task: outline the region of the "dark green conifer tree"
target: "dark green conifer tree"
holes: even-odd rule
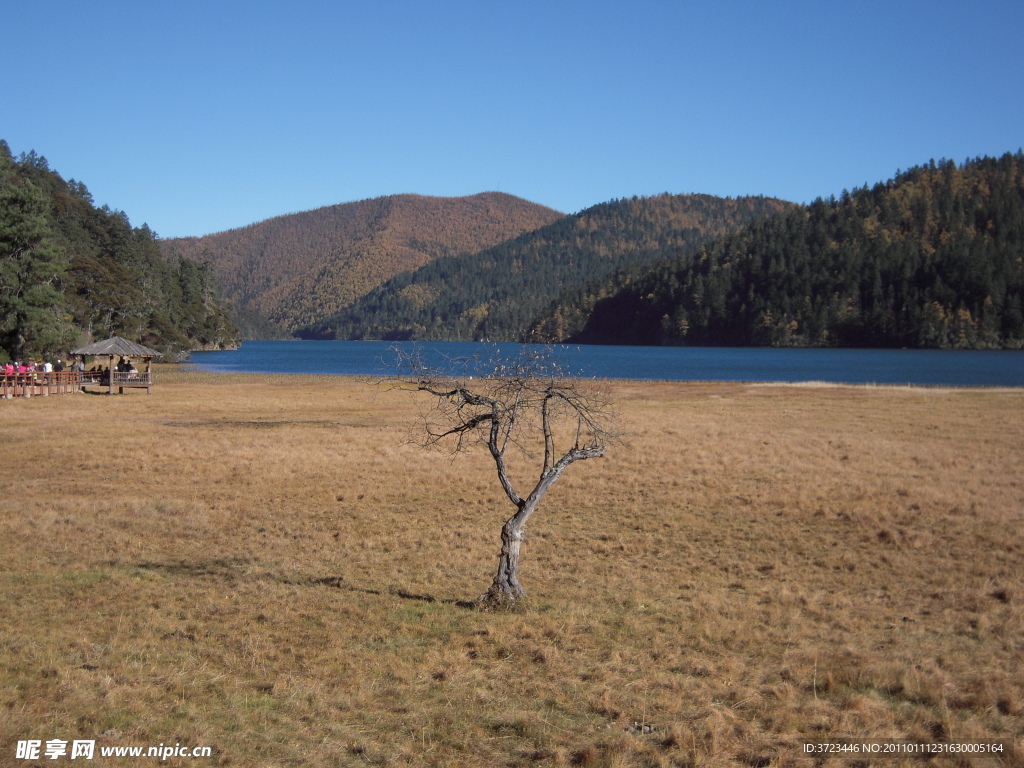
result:
[[[9,355],[19,360],[45,354],[60,348],[67,332],[62,297],[54,284],[66,271],[62,250],[55,245],[47,220],[45,196],[30,182],[17,176],[8,146],[3,142],[0,148],[0,348],[0,355]]]

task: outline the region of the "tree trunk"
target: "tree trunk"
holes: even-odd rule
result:
[[[545,467],[538,484],[527,498],[518,500],[518,512],[505,523],[502,529],[502,547],[498,569],[491,586],[479,601],[484,606],[505,606],[510,605],[525,594],[518,577],[520,547],[526,523],[535,511],[541,499],[571,463],[577,460],[602,456],[606,449],[604,445],[588,448],[572,448],[552,467]],[[498,461],[499,476],[507,482],[503,461]],[[496,460],[500,459],[500,451],[495,450]]]
[[[508,606],[524,595],[525,592],[518,579],[520,550],[526,523],[536,507],[536,500],[532,503],[528,500],[523,503],[518,512],[505,523],[501,531],[502,546],[497,572],[489,589],[480,599],[481,604],[492,606]]]

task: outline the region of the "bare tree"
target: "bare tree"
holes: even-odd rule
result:
[[[524,347],[518,356],[482,364],[478,361],[447,361],[444,369],[426,366],[417,354],[403,353],[402,365],[410,375],[407,382],[431,397],[430,408],[423,409],[415,443],[427,448],[446,448],[456,455],[468,451],[472,445],[484,443],[494,463],[501,488],[517,510],[502,526],[500,559],[492,584],[479,601],[488,605],[509,605],[525,594],[519,578],[520,549],[526,525],[546,492],[574,461],[602,457],[615,437],[616,418],[602,389],[568,375],[548,348]],[[526,457],[541,461],[539,477],[529,492],[523,494],[511,477],[505,455],[510,449],[521,452]]]

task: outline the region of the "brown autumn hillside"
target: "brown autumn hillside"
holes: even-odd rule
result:
[[[193,259],[207,258],[216,268],[222,296],[246,310],[253,311],[290,331],[332,316],[387,279],[403,271],[417,268],[440,256],[475,252],[561,219],[561,213],[505,193],[488,192],[470,196],[445,198],[405,194],[341,204],[265,220],[245,227],[199,237],[168,239],[160,242],[165,255],[176,253]]]

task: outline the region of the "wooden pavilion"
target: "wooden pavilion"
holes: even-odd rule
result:
[[[114,394],[115,386],[122,395],[125,388],[145,388],[151,395],[152,381],[152,359],[162,353],[116,336],[72,351],[72,355],[103,357],[108,357],[109,365],[101,377],[92,377],[94,382],[108,387],[108,394]],[[116,369],[114,360],[117,356],[123,360],[141,359],[145,364],[145,370],[124,371]]]

